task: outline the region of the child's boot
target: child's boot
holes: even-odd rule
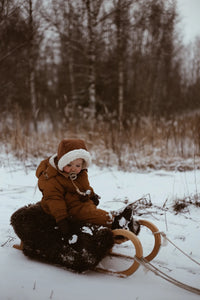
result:
[[[125,229],[129,230],[135,234],[138,235],[140,231],[140,225],[138,221],[134,220],[133,216],[133,212],[131,208],[132,207],[127,206],[122,212],[115,216],[112,226],[112,229]]]

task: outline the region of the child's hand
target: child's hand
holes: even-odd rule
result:
[[[100,197],[101,198],[98,194],[95,194],[91,197],[90,198],[97,207],[99,203],[99,201]]]

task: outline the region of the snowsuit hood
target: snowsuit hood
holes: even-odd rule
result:
[[[91,158],[90,154],[87,149],[84,141],[80,139],[63,139],[60,143],[58,147],[57,153],[58,165],[58,169],[62,171],[65,166],[71,162],[75,160],[80,158],[83,159],[84,163],[83,164],[83,168],[88,168],[91,162]]]

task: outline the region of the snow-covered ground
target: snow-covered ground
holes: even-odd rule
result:
[[[57,267],[31,260],[24,256],[22,252],[11,247],[19,241],[10,225],[10,216],[17,209],[29,203],[34,203],[41,199],[41,195],[37,188],[37,181],[35,175],[35,166],[26,165],[16,160],[11,156],[1,155],[0,169],[0,294],[0,300],[43,300],[48,299],[59,300],[70,299],[105,300],[111,299],[120,300],[125,299],[152,300],[161,299],[192,300],[199,299],[199,296],[169,283],[141,266],[134,274],[126,278],[121,278],[94,272],[89,272],[85,274],[79,274]],[[151,221],[162,231],[166,233],[169,239],[194,259],[200,263],[200,207],[190,205],[184,212],[177,214],[173,211],[172,206],[174,199],[188,196],[192,197],[200,192],[200,171],[182,172],[174,172],[158,171],[142,173],[128,173],[119,171],[115,169],[102,169],[94,166],[89,169],[89,176],[91,183],[95,190],[101,197],[101,208],[108,210],[120,209],[127,203],[135,201],[143,196],[147,201],[152,200],[153,207],[145,207],[139,206],[137,210],[137,218]],[[164,272],[182,282],[200,289],[200,266],[186,257],[169,243],[162,246],[158,254],[152,263]],[[149,253],[153,244],[153,235],[143,226],[139,236],[143,246],[144,256]],[[133,250],[128,242],[121,245],[121,251],[126,251],[129,255]],[[114,262],[112,268],[119,267],[117,259],[103,264]]]

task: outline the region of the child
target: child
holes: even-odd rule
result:
[[[57,154],[53,155],[49,160],[42,161],[37,170],[36,175],[38,178],[38,185],[43,194],[41,205],[44,211],[54,217],[60,229],[64,234],[68,234],[70,231],[70,222],[74,223],[79,222],[83,224],[88,223],[105,226],[114,229],[120,225],[115,225],[116,221],[109,213],[96,207],[99,204],[98,197],[94,192],[88,181],[87,168],[90,164],[91,160],[91,156],[87,149],[83,140],[77,139],[67,139],[61,141],[59,145]],[[133,221],[133,217],[131,220],[127,220],[126,226],[132,227],[136,227],[136,233],[137,233],[139,225]]]
[[[41,201],[36,205],[32,205],[21,209],[14,213],[11,218],[11,222],[16,232],[23,242],[23,250],[25,254],[33,258],[38,257],[35,247],[40,250],[39,258],[49,256],[46,250],[47,243],[52,253],[49,261],[54,262],[52,258],[55,252],[54,237],[58,243],[62,236],[69,246],[67,254],[63,254],[63,244],[56,248],[62,249],[62,256],[68,255],[72,248],[82,261],[84,255],[79,253],[84,249],[86,249],[95,262],[88,266],[87,261],[81,262],[84,267],[69,265],[66,266],[79,271],[94,267],[113,245],[114,242],[111,229],[122,228],[129,229],[138,235],[140,227],[139,223],[134,220],[130,209],[126,209],[120,214],[113,216],[106,211],[98,208],[99,198],[95,193],[88,180],[87,169],[91,161],[91,156],[87,149],[83,140],[77,139],[64,139],[59,144],[57,153],[49,158],[42,161],[35,172],[38,179],[38,186],[43,196]],[[91,249],[91,243],[95,242],[99,248]],[[76,240],[71,239],[76,234]],[[88,228],[92,234],[88,235]],[[61,256],[59,251],[56,256]],[[94,253],[99,255],[94,258]]]
[[[38,178],[38,185],[43,195],[41,205],[44,211],[54,217],[61,231],[66,235],[70,230],[70,223],[73,222],[89,223],[111,227],[112,221],[111,216],[105,211],[96,208],[96,204],[98,204],[98,199],[88,181],[87,168],[89,166],[91,159],[90,155],[86,148],[85,144],[82,140],[76,139],[69,139],[67,140],[62,140],[58,148],[58,152],[49,159],[42,161],[37,170],[36,175]]]

